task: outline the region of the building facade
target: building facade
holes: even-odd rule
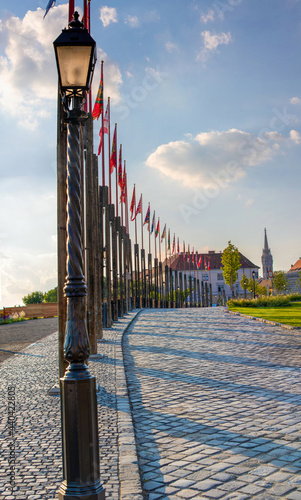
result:
[[[222,257],[222,252],[209,251],[209,253],[195,254],[193,262],[192,259],[192,254],[186,254],[183,259],[183,253],[173,256],[169,260],[169,266],[174,270],[180,271],[187,276],[187,283],[189,276],[211,284],[212,288],[212,295],[217,297],[222,296],[225,291],[226,298],[230,298],[232,295],[230,287],[226,284],[224,280],[221,261]],[[243,274],[245,274],[248,279],[253,277],[253,270],[255,273],[255,279],[258,280],[258,275],[259,267],[254,264],[242,254],[240,253],[241,266],[237,272],[238,276],[233,288],[235,296],[245,294],[240,284]],[[164,261],[163,266],[166,265]]]

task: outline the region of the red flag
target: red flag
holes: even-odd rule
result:
[[[134,213],[134,209],[136,205],[135,194],[135,184],[133,190],[131,205],[130,206],[131,217],[131,221],[134,221],[136,216]]]
[[[120,198],[121,204],[122,202],[125,203],[126,201],[126,181],[125,164],[124,166],[123,174],[122,185]]]
[[[179,255],[180,251],[179,239],[179,237],[177,240],[177,252]]]
[[[119,158],[118,175],[118,184],[121,190],[122,190],[123,180],[122,163],[122,145],[120,145]]]
[[[194,263],[195,259],[194,253],[194,249],[193,247],[192,258],[192,263]]]
[[[205,257],[204,259],[204,265],[206,271],[207,269],[207,262]]]
[[[208,257],[208,269],[210,272],[211,267],[210,264],[210,260]]]
[[[110,161],[110,173],[112,174],[114,170],[114,168],[117,168],[117,163],[116,144],[116,136],[117,124],[115,124],[114,134],[113,136],[112,151]]]
[[[175,249],[175,233],[173,239],[172,253],[174,253]]]
[[[197,265],[198,269],[201,265],[202,261],[202,256],[201,254]]]
[[[183,262],[185,262],[185,256],[186,258],[185,253],[185,243],[183,240]]]
[[[100,116],[103,112],[103,64],[102,62],[101,69],[101,78],[99,87],[98,92],[94,106],[92,114],[93,120],[96,118],[98,120]]]
[[[142,212],[142,193],[136,210],[135,218],[136,218],[138,214]]]
[[[103,128],[104,133],[108,134],[108,105],[105,114]],[[100,141],[98,151],[98,155],[100,155],[102,147],[102,126],[99,133],[100,139]]]

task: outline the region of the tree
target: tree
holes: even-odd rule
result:
[[[273,286],[275,289],[277,293],[279,293],[284,292],[287,288],[288,290],[288,281],[284,272],[285,271],[276,271],[274,272],[273,281]]]
[[[296,281],[296,284],[299,289],[301,289],[301,270],[298,275],[298,277]]]
[[[244,298],[246,298],[246,292],[248,288],[248,281],[249,281],[245,274],[244,273],[241,279],[240,284],[242,288],[244,291]]]
[[[44,302],[43,301],[44,294],[42,292],[38,291],[35,291],[23,297],[22,300],[25,305],[40,303]]]
[[[56,303],[57,301],[57,287],[55,287],[44,294],[43,298],[43,302],[48,303]]]
[[[240,260],[240,255],[238,249],[229,240],[228,246],[224,249],[221,260],[224,279],[226,284],[230,286],[232,293],[233,297],[233,285],[237,279],[237,272],[241,265]]]

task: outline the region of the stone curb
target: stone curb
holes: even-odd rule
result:
[[[300,330],[300,328],[273,321],[260,318],[253,316],[243,314],[236,311],[230,311],[227,307],[227,312],[233,315],[239,316],[245,318],[246,318],[275,326],[279,326],[290,330]]]
[[[118,341],[116,345],[116,360],[120,360],[123,362],[120,365],[116,363],[116,391],[117,407],[118,429],[119,464],[120,500],[143,500],[142,490],[139,471],[138,460],[134,430],[128,392],[123,359],[122,341],[125,334],[129,328],[136,319],[143,309],[139,309],[134,315],[123,329],[118,332]]]

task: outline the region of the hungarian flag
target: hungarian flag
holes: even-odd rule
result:
[[[148,224],[148,229],[149,231],[150,219],[150,206],[148,206],[148,207],[145,218],[144,223],[143,225]]]
[[[117,161],[116,144],[116,140],[117,124],[115,124],[114,134],[113,137],[112,150],[110,160],[110,173],[112,174],[114,170],[114,168],[117,168]]]
[[[151,229],[150,233],[152,234],[154,230],[155,224],[155,210],[154,212],[152,222]]]
[[[201,265],[202,263],[202,256],[201,254],[198,262],[197,265],[198,269]]]
[[[135,194],[135,184],[133,190],[131,205],[130,206],[131,217],[131,221],[134,221],[135,220],[135,216],[134,211],[136,205]]]
[[[118,176],[118,184],[121,190],[122,190],[123,180],[122,163],[122,145],[120,145],[119,156]]]
[[[161,244],[163,240],[164,239],[166,238],[166,224],[165,224],[161,237]]]
[[[108,134],[108,105],[105,114],[103,126],[103,130],[104,134]],[[102,126],[99,133],[100,139],[100,141],[98,151],[98,155],[100,155],[102,147]]]
[[[139,213],[141,214],[142,212],[142,193],[136,210],[135,219]]]
[[[103,65],[101,65],[101,78],[99,87],[97,95],[92,114],[93,120],[97,118],[97,121],[103,112]]]
[[[174,253],[175,249],[175,233],[173,239],[172,253]]]
[[[180,251],[179,239],[179,237],[177,240],[177,252],[179,255]]]
[[[157,237],[160,232],[160,223],[158,218],[158,220],[157,227],[155,233],[155,238],[157,238]]]

